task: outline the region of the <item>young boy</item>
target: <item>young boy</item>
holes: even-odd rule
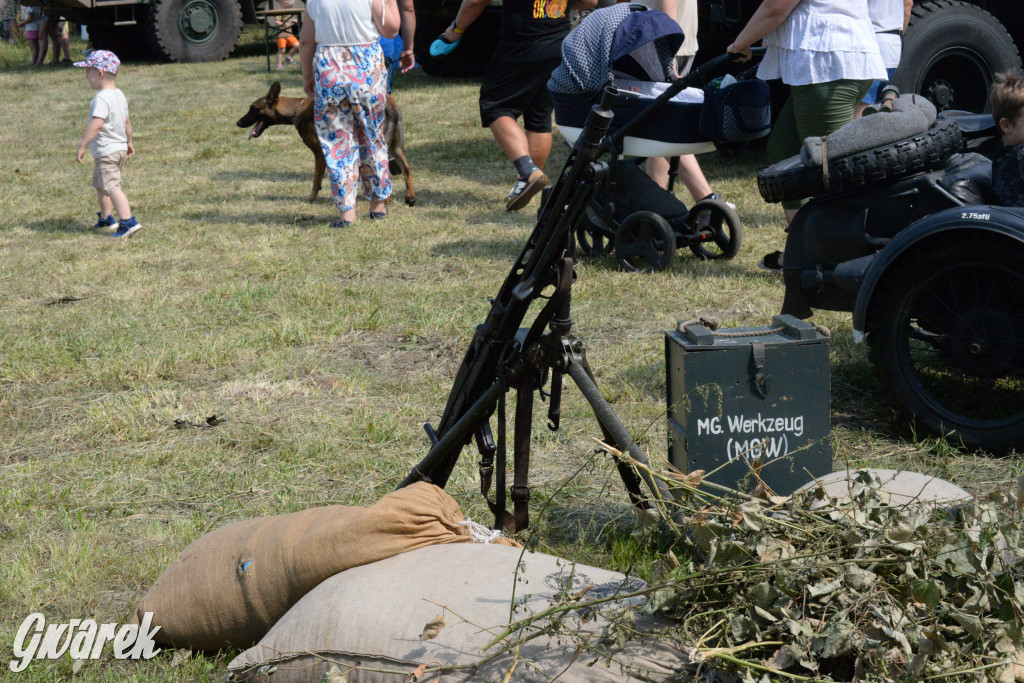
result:
[[[285,32],[281,33],[276,40],[278,49],[277,58],[277,70],[282,70],[284,67],[282,63],[283,58],[289,65],[295,63],[294,55],[297,54],[299,47],[299,42],[297,38],[294,34],[294,28],[297,24],[297,18],[293,15],[282,20],[279,16],[276,20],[276,25]],[[294,8],[294,0],[282,0],[282,8],[289,10]],[[286,55],[286,50],[290,53]]]
[[[1024,75],[1009,72],[996,75],[990,98],[992,115],[999,129],[1004,147],[994,156],[992,168],[993,187],[999,206],[1024,206]]]
[[[85,62],[76,62],[73,66],[85,68],[87,81],[92,89],[98,91],[91,103],[89,124],[77,150],[76,160],[81,164],[88,145],[95,161],[92,183],[97,192],[100,210],[94,229],[117,228],[110,237],[119,238],[128,237],[140,229],[141,225],[132,214],[128,200],[120,185],[121,173],[125,160],[135,155],[132,139],[132,131],[125,95],[114,85],[120,62],[114,53],[104,50],[92,51]],[[115,208],[120,220],[115,221],[112,213]]]

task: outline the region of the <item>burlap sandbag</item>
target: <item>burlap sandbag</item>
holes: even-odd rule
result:
[[[500,646],[483,652],[483,648],[512,620],[520,620],[549,608],[558,594],[585,594],[586,599],[620,596],[645,588],[644,582],[615,572],[570,562],[554,556],[483,544],[461,544],[425,548],[333,575],[311,591],[278,621],[259,644],[238,655],[227,667],[234,680],[255,683],[317,683],[333,666],[346,675],[348,683],[406,683],[421,669],[416,683],[497,682],[536,683],[557,679],[561,683],[620,683],[624,681],[693,681],[691,663],[672,638],[653,638],[649,632],[669,626],[669,620],[650,616],[638,616],[631,640],[609,658],[599,655],[610,628],[605,611],[640,602],[635,596],[604,604],[600,611],[572,611],[561,616],[557,632],[546,632],[520,645],[516,653]],[[433,630],[424,636],[425,627],[432,622]],[[443,613],[444,624],[434,620]],[[537,633],[532,628],[520,635]]]
[[[290,607],[326,578],[344,570],[431,545],[473,541],[457,502],[436,485],[417,483],[387,495],[371,507],[329,506],[231,524],[202,536],[182,551],[141,600],[135,615],[138,620],[144,612],[154,612],[153,625],[161,627],[154,639],[162,645],[212,651],[225,647],[247,647],[259,640]],[[497,542],[520,547],[510,540],[500,538]]]

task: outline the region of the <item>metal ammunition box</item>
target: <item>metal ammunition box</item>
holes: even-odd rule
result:
[[[830,373],[828,339],[813,326],[789,315],[775,316],[772,328],[742,328],[715,332],[697,323],[666,333],[666,349],[669,461],[685,473],[704,469],[707,481],[743,491],[751,491],[760,481],[777,494],[786,495],[811,479],[832,472],[832,456],[830,440]]]

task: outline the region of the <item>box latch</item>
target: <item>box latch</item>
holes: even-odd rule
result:
[[[759,397],[763,399],[767,398],[768,392],[768,380],[764,370],[766,362],[765,347],[763,341],[751,341],[751,352],[754,371],[751,381],[752,389]]]

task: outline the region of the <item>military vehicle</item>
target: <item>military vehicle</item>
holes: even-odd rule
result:
[[[235,47],[239,39],[243,23],[257,23],[255,0],[46,0],[44,7],[57,9],[70,21],[87,25],[90,38],[96,48],[113,50],[127,57],[150,53],[170,61],[190,62],[213,61],[226,58]]]

